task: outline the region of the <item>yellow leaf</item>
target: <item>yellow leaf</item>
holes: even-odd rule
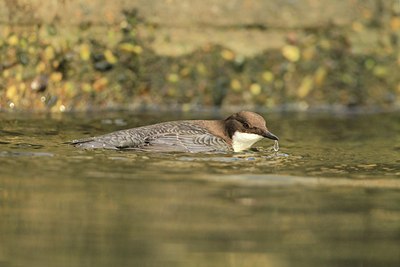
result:
[[[4,78],[8,78],[10,75],[10,71],[6,69],[5,71],[4,69],[2,74]]]
[[[51,65],[52,65],[52,67],[56,69],[60,66],[60,62],[58,60],[54,60]]]
[[[82,87],[82,91],[85,91],[83,92],[88,93],[93,92],[93,86],[92,88],[91,84],[87,83],[83,83],[81,89]]]
[[[191,108],[191,104],[186,103],[182,105],[182,111],[187,112],[189,112]]]
[[[221,54],[222,58],[228,61],[231,61],[235,59],[235,54],[231,51],[226,49],[222,51]]]
[[[231,80],[231,81],[230,85],[233,90],[238,92],[239,91],[241,90],[241,83],[238,79],[235,79]]]
[[[310,61],[311,60],[315,57],[316,51],[315,47],[308,47],[304,49],[301,56],[302,56],[302,59],[306,61]]]
[[[313,80],[311,76],[308,76],[304,77],[299,88],[298,89],[297,94],[299,98],[303,98],[305,97],[312,91],[313,87]]]
[[[36,54],[36,49],[32,46],[31,45],[28,49],[28,53],[32,55],[35,54]]]
[[[50,75],[50,80],[54,82],[60,82],[62,79],[62,73],[58,72],[55,72]]]
[[[357,21],[356,21],[354,22],[353,22],[351,26],[352,26],[352,29],[356,32],[362,32],[364,29],[364,25],[361,23]]]
[[[332,46],[331,42],[327,39],[321,39],[319,42],[320,47],[325,50],[330,50]]]
[[[378,65],[373,68],[373,74],[376,76],[381,78],[387,76],[388,72],[388,71],[387,67],[380,65]]]
[[[198,63],[196,66],[197,71],[201,74],[203,75],[207,73],[207,69],[203,63]]]
[[[141,46],[135,45],[137,46],[134,46],[133,52],[137,54],[141,54],[143,52],[143,48]]]
[[[22,74],[23,73],[19,72],[15,74],[15,80],[18,81],[22,81],[23,77],[22,78]]]
[[[119,49],[126,52],[133,52],[134,48],[134,45],[129,43],[122,43],[119,45]]]
[[[25,83],[21,83],[19,86],[19,88],[21,92],[25,92],[26,88],[27,88]]]
[[[93,86],[94,90],[98,91],[99,92],[106,88],[106,86],[107,86],[109,82],[107,78],[106,77],[102,77],[104,78],[101,78],[97,80],[93,83]]]
[[[167,80],[170,82],[175,83],[179,81],[179,77],[178,74],[174,73],[172,73],[167,76]]]
[[[269,71],[265,71],[264,73],[263,71],[262,78],[267,82],[269,82],[273,81],[274,77],[274,75]]]
[[[19,40],[19,38],[14,34],[12,35],[7,39],[7,43],[11,46],[16,46],[18,44]]]
[[[94,90],[98,91],[99,92],[106,88],[106,87],[108,84],[108,79],[106,77],[102,77],[104,78],[101,78],[97,80],[93,83],[93,86]]]
[[[17,99],[18,94],[18,90],[16,86],[15,85],[11,85],[11,86],[7,88],[6,97],[10,100],[14,101],[15,102],[16,97]]]
[[[89,60],[91,55],[90,46],[87,44],[82,44],[80,47],[80,56],[82,60],[87,61]]]
[[[298,47],[291,45],[285,45],[282,49],[282,53],[284,57],[288,60],[292,62],[297,62],[300,58],[300,50]]]
[[[46,64],[44,62],[40,62],[36,67],[36,72],[38,73],[42,73],[44,72],[46,68]]]
[[[250,92],[254,95],[259,95],[261,93],[262,89],[260,85],[256,83],[254,83],[250,85]]]
[[[72,97],[76,95],[77,92],[76,87],[72,82],[66,82],[64,85],[65,92],[68,97]]]
[[[123,43],[119,45],[119,49],[126,52],[129,52],[137,54],[141,54],[143,52],[143,48],[142,47],[138,45],[134,45],[129,43]]]
[[[109,62],[111,64],[115,64],[117,62],[117,58],[114,55],[112,51],[108,49],[108,51],[107,49],[104,53],[104,56],[108,63]]]
[[[48,46],[45,49],[44,54],[45,52],[45,57],[47,60],[51,60],[54,59],[55,55],[55,52],[53,48],[54,47]]]
[[[319,67],[316,72],[314,77],[315,83],[316,86],[320,87],[324,83],[327,73],[326,69],[323,67]]]
[[[33,43],[37,42],[37,35],[35,34],[30,34],[28,37],[28,42],[32,44]]]
[[[183,68],[180,72],[180,75],[183,77],[187,77],[190,73],[190,69],[187,67]]]
[[[396,17],[392,17],[391,21],[390,22],[390,27],[392,31],[398,31],[400,28],[400,19],[397,15]]]

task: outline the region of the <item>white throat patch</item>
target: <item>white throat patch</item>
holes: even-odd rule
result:
[[[232,145],[234,152],[239,152],[250,148],[253,144],[262,139],[264,137],[256,134],[247,133],[243,133],[238,131],[236,131],[232,137]]]

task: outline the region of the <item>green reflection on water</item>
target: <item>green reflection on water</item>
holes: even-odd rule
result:
[[[5,114],[1,114],[0,131],[0,266],[398,266],[400,262],[400,136],[399,115],[393,114],[334,117],[330,116],[268,115],[269,128],[280,137],[280,150],[277,154],[271,151],[272,142],[264,141],[257,144],[257,150],[239,154],[159,154],[79,150],[62,143],[76,138],[159,121],[159,117],[143,114],[117,114],[103,114],[89,118],[69,115],[59,118]]]

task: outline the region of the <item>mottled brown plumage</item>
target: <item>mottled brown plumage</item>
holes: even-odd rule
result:
[[[128,149],[149,151],[170,152],[218,152],[239,151],[250,148],[253,143],[264,137],[276,140],[279,139],[267,130],[264,118],[258,114],[247,111],[242,111],[232,115],[224,120],[191,120],[166,122],[124,130],[118,131],[100,136],[71,141],[74,146],[89,149],[101,148],[110,149]],[[235,140],[242,140],[242,138],[236,138],[238,134],[245,133],[256,141],[244,142]]]

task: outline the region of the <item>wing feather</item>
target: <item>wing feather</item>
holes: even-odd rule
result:
[[[165,133],[151,138],[143,147],[142,145],[141,149],[152,151],[150,150],[164,150],[186,152],[200,152],[223,151],[229,151],[229,147],[225,141],[221,138],[212,135],[208,133],[201,133],[193,134],[182,133],[176,132],[178,133]]]
[[[72,144],[84,148],[97,148],[120,149],[131,149],[148,151],[181,152],[200,152],[223,151],[227,151],[231,150],[225,140],[219,137],[213,135],[205,129],[196,125],[189,121],[180,121],[178,122],[168,122],[119,131],[104,135],[85,139],[72,141]]]

